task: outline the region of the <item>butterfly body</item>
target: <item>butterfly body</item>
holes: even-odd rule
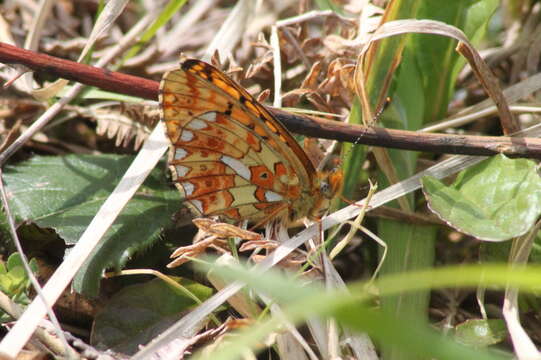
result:
[[[313,165],[302,149],[281,123],[239,85],[210,64],[194,59],[188,59],[181,63],[181,68],[165,73],[160,88],[160,103],[162,118],[165,122],[167,134],[172,143],[169,160],[174,182],[184,196],[185,201],[194,213],[200,216],[219,216],[230,221],[246,220],[258,223],[277,219],[290,221],[307,216],[315,216],[327,198],[324,186]]]

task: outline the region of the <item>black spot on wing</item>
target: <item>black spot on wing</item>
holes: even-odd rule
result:
[[[183,70],[187,70],[198,64],[200,64],[200,61],[196,59],[187,59],[181,63],[181,67]]]
[[[227,108],[224,112],[225,115],[230,116],[232,112],[233,104],[232,102],[228,102]]]

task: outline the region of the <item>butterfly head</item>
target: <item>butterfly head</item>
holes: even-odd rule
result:
[[[322,214],[323,211],[327,210],[329,206],[331,201],[340,191],[342,186],[343,180],[343,174],[341,170],[334,170],[327,172],[322,172],[318,173],[319,183],[319,195],[318,200],[315,205],[312,211],[311,218],[319,218]]]
[[[320,175],[320,192],[323,196],[325,198],[330,200],[334,198],[336,194],[340,191],[343,181],[343,175],[342,171],[338,170],[331,170],[333,171],[322,173]]]

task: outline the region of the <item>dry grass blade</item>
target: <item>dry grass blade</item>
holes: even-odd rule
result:
[[[534,359],[539,358],[541,354],[537,349],[535,345],[522,326],[520,322],[519,306],[518,301],[518,289],[507,287],[505,294],[503,308],[503,313],[518,359]],[[528,259],[531,253],[535,238],[541,226],[541,222],[539,220],[528,234],[513,240],[509,261],[512,267],[523,267],[528,263]]]
[[[457,113],[446,120],[445,119],[440,123],[429,126],[421,130],[426,132],[437,131],[447,127],[456,127],[467,124],[481,116],[494,112],[491,108],[494,102],[490,99],[486,99],[476,104],[461,110]],[[503,95],[507,100],[508,103],[512,104],[517,101],[528,96],[541,89],[541,73],[537,73],[507,88],[503,91]]]
[[[222,59],[228,58],[232,50],[240,40],[242,35],[244,32],[250,19],[253,14],[255,3],[250,0],[239,0],[236,4],[217,34],[207,48],[205,54],[202,59],[209,62],[211,58],[218,49],[220,50],[220,54]]]
[[[282,87],[282,76],[281,61],[279,39],[277,26],[273,26],[271,29],[271,33],[270,42],[273,52],[274,84],[274,96],[273,107],[281,107],[282,101],[281,89]]]
[[[214,6],[217,1],[215,0],[202,0],[200,1],[194,2],[193,6],[182,17],[166,35],[158,39],[158,50],[165,56],[176,55],[180,52],[179,48],[182,44],[182,42],[177,40],[186,34],[186,32],[195,24]]]

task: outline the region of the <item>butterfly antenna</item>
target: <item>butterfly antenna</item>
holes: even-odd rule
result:
[[[385,101],[379,107],[376,112],[372,120],[374,124],[378,122],[382,114],[388,107],[391,101],[391,97],[386,97]],[[349,149],[339,161],[339,163],[336,169],[337,171],[341,170],[343,166],[343,162],[342,159],[347,157],[352,152],[356,145],[358,145],[363,135],[359,135],[352,144],[351,148]]]

